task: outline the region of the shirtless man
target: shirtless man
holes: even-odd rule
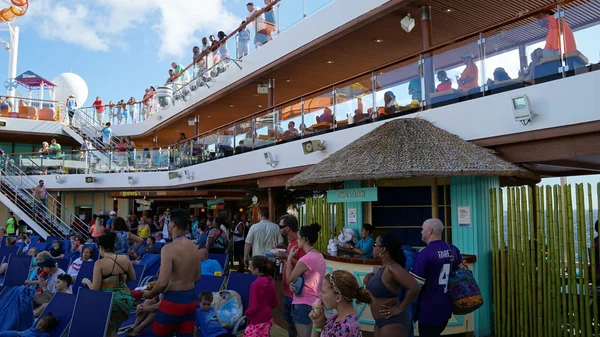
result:
[[[193,335],[196,310],[196,297],[194,292],[195,284],[200,278],[200,254],[194,242],[185,237],[185,232],[188,226],[189,214],[182,210],[176,210],[171,213],[168,226],[173,242],[164,246],[161,253],[161,264],[158,279],[153,288],[142,292],[145,298],[150,299],[164,292],[152,329],[153,333],[158,336],[172,336],[174,332],[181,337]]]

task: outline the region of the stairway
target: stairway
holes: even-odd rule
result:
[[[74,116],[73,127],[66,124],[63,125],[63,131],[81,144],[83,144],[85,136],[89,140],[90,160],[93,166],[102,166],[104,171],[116,171],[119,169],[119,165],[117,161],[115,161],[114,156],[111,150],[106,148],[101,140],[100,133],[103,127],[99,122],[80,109],[77,109]],[[111,147],[115,149],[120,139],[114,137],[111,140]]]
[[[85,239],[89,238],[89,226],[82,221],[49,194],[47,197],[47,208],[39,203],[36,205],[32,194],[32,190],[38,183],[33,179],[22,171],[15,165],[9,161],[3,161],[0,170],[0,201],[11,210],[20,218],[27,223],[30,228],[42,237],[55,236],[67,237],[72,231]],[[70,226],[61,219],[69,219]]]

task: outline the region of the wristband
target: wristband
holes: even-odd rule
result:
[[[322,332],[322,328],[318,328],[314,327],[311,329],[315,332],[320,332],[318,333]]]

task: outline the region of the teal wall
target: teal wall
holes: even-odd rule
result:
[[[363,202],[349,202],[345,203],[345,207],[344,212],[345,226],[350,227],[356,230],[360,236],[361,229],[363,224]],[[357,208],[357,223],[353,226],[348,225],[348,214],[347,210],[351,208]],[[344,181],[344,188],[347,189],[359,188],[363,187],[362,185],[362,181]]]
[[[452,243],[460,249],[461,253],[476,255],[477,260],[474,265],[473,273],[481,289],[485,304],[475,312],[474,332],[476,336],[487,336],[492,334],[492,280],[491,275],[492,271],[491,252],[489,195],[490,189],[499,187],[499,177],[454,177],[450,179],[451,184]],[[457,210],[458,206],[471,206],[471,227],[459,227]]]

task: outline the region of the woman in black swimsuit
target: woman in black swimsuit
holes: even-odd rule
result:
[[[370,273],[365,276],[364,282],[374,298],[371,308],[371,312],[376,323],[374,333],[375,337],[392,336],[407,337],[412,326],[411,318],[407,310],[420,293],[420,287],[416,280],[404,269],[406,259],[400,241],[392,232],[388,232],[376,239],[373,250],[374,257],[382,259],[383,266],[375,273]],[[397,300],[402,290],[406,290],[403,301]]]
[[[95,262],[93,274],[93,282],[86,278],[81,282],[92,290],[113,293],[113,304],[106,337],[116,337],[119,329],[121,325],[128,317],[133,304],[133,300],[130,291],[127,286],[126,282],[135,280],[136,276],[131,263],[127,255],[117,255],[115,252],[115,245],[117,237],[114,231],[98,237],[98,243],[100,254],[103,258]]]

